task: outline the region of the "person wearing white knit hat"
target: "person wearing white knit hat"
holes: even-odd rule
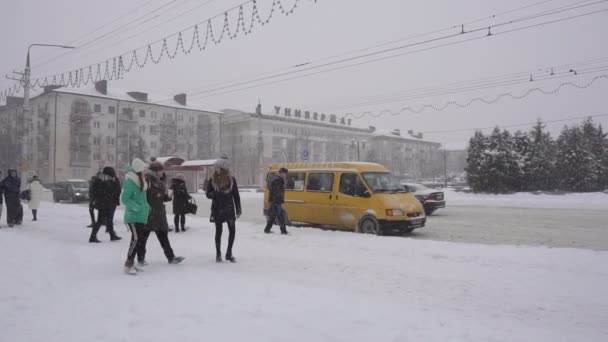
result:
[[[144,236],[144,228],[148,221],[150,211],[150,207],[147,200],[147,193],[148,185],[144,179],[144,172],[148,167],[146,163],[137,157],[128,168],[120,200],[125,205],[124,221],[128,226],[132,234],[127,259],[124,266],[126,273],[133,275],[137,273],[137,269],[134,264],[135,258],[137,254],[143,247],[143,240],[138,237]]]
[[[208,182],[206,192],[206,196],[212,200],[210,220],[215,223],[216,229],[215,241],[216,249],[216,262],[222,262],[221,243],[221,239],[223,228],[223,223],[226,222],[229,232],[228,246],[225,257],[228,262],[237,262],[233,255],[232,250],[235,238],[235,224],[236,220],[241,214],[241,206],[240,197],[236,180],[230,172],[230,164],[227,156],[223,155],[215,161],[215,171]]]

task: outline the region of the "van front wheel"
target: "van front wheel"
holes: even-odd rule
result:
[[[365,234],[370,234],[381,235],[381,230],[379,222],[373,217],[369,216],[362,218],[359,224],[359,232]]]

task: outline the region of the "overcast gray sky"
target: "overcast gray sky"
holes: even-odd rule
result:
[[[269,26],[255,28],[253,34],[212,46],[206,51],[183,55],[127,74],[123,80],[109,83],[111,88],[142,91],[164,96],[182,92],[192,93],[210,85],[277,70],[467,22],[542,1],[538,0],[465,0],[459,1],[419,0],[318,0],[317,4],[303,0],[295,14],[287,17],[275,16]],[[608,56],[608,46],[605,42],[608,31],[608,11],[572,20],[439,48],[377,62],[211,97],[191,97],[189,101],[210,109],[233,108],[252,111],[260,98],[265,112],[271,112],[274,105],[305,110],[352,104],[370,96],[389,95],[413,89],[512,73]],[[38,64],[64,51],[40,48],[32,51],[33,75],[45,75],[68,70],[121,54],[223,12],[245,0],[114,0],[94,1],[72,0],[0,0],[3,14],[0,24],[3,46],[0,56],[0,71],[4,73],[23,66],[27,47],[31,43],[81,44],[116,29],[108,38],[80,48],[45,65]],[[565,87],[558,94],[549,96],[535,95],[519,100],[504,99],[492,105],[476,103],[465,109],[450,107],[443,112],[425,111],[418,115],[407,114],[355,120],[355,125],[426,132],[533,122],[537,117],[552,120],[589,115],[608,114],[608,79],[600,79],[592,87],[582,90]],[[572,77],[413,100],[407,100],[329,111],[338,114],[399,109],[406,106],[441,105],[448,101],[465,102],[479,96],[490,99],[503,92],[511,92],[518,95],[533,87],[551,89],[567,80],[582,85],[603,72]],[[552,19],[608,8],[607,1],[554,0],[491,20],[465,26],[470,28],[528,15],[575,3],[595,5],[547,18]],[[446,143],[450,146],[463,146],[473,132],[425,134],[429,140]],[[393,47],[442,35],[456,30],[388,45]],[[271,0],[258,0],[261,5],[261,16],[265,16]],[[565,122],[547,126],[553,132],[558,133]],[[141,20],[136,19],[161,6],[166,6]],[[608,117],[599,117],[596,121],[608,127]],[[13,83],[2,79],[0,86],[3,90]],[[103,25],[107,27],[85,37],[79,38]],[[222,24],[219,20],[215,26],[220,31]],[[294,0],[283,0],[287,7]],[[545,19],[541,18],[527,23],[537,23]],[[592,66],[608,65],[607,61]]]

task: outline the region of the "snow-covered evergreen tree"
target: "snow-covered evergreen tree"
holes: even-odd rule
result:
[[[557,179],[554,173],[555,161],[555,143],[550,134],[544,130],[545,126],[540,119],[528,134],[530,146],[526,157],[526,161],[523,167],[525,188],[527,191],[550,190],[554,190],[557,183]]]
[[[486,150],[486,157],[485,173],[487,181],[486,191],[494,193],[504,193],[514,191],[516,186],[519,173],[519,166],[517,162],[517,157],[514,148],[513,138],[509,132],[505,130],[501,132],[497,126],[488,138],[488,147]]]
[[[556,165],[556,169],[560,179],[560,188],[567,191],[586,192],[597,190],[597,172],[598,164],[586,141],[582,127],[565,127],[562,131],[558,140],[558,149]]]
[[[595,184],[592,186],[594,191],[603,190],[604,186],[605,172],[604,167],[605,161],[604,136],[601,126],[596,127],[591,118],[587,118],[582,125],[582,131],[584,139],[584,144],[586,149],[589,150],[592,155],[593,161],[590,161],[592,172],[591,176]]]
[[[526,133],[518,130],[513,136],[512,140],[514,156],[515,161],[517,165],[517,169],[513,169],[512,179],[513,178],[512,190],[519,191],[523,191],[527,190],[527,186],[524,172],[526,169],[530,159],[531,140],[529,135]]]
[[[473,137],[471,137],[467,151],[467,163],[465,170],[467,177],[467,182],[474,192],[480,192],[485,191],[486,184],[485,179],[485,175],[483,174],[485,167],[485,151],[487,147],[487,139],[481,131],[476,131]]]

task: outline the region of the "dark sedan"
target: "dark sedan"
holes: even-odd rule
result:
[[[404,183],[403,185],[406,190],[413,193],[416,198],[422,203],[425,210],[426,216],[430,215],[439,208],[445,208],[445,197],[443,192],[433,189],[427,187],[421,184],[411,183]]]

